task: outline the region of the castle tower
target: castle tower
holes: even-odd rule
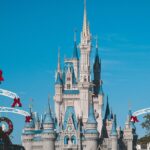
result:
[[[80,52],[80,82],[90,82],[90,60],[91,44],[91,36],[88,22],[87,18],[86,5],[86,0],[84,0],[84,13],[83,24],[83,28],[81,34]]]
[[[63,85],[62,76],[61,70],[60,59],[60,52],[58,52],[58,63],[56,75],[55,86],[55,94],[54,98],[55,102],[55,110],[57,110],[56,113],[56,117],[59,125],[60,120],[61,112],[60,114],[61,110],[62,96]]]
[[[98,39],[96,39],[96,52],[95,59],[93,67],[94,78],[93,82],[94,86],[94,95],[97,96],[98,96],[99,92],[103,92],[101,91],[100,91],[101,77],[101,61],[99,57],[98,50]]]
[[[35,124],[34,119],[30,119],[32,120],[30,122],[26,122],[25,126],[23,130],[22,137],[21,136],[22,140],[22,145],[28,150],[32,150],[32,141],[34,136]],[[31,109],[30,107],[31,118],[33,118],[33,112],[32,114]]]
[[[83,24],[83,28],[81,34],[80,51],[80,79],[79,83],[80,95],[80,112],[80,116],[82,116],[84,124],[85,123],[86,123],[88,116],[88,111],[90,95],[89,96],[90,82],[90,61],[91,43],[91,36],[89,28],[89,25],[87,21],[86,4],[86,0],[84,2],[84,13]]]
[[[117,128],[116,130],[117,126],[116,119],[116,115],[114,115],[112,127],[111,133],[111,137],[112,145],[111,144],[112,150],[118,150],[118,138],[117,140],[118,137],[117,132]]]
[[[108,97],[107,95],[107,100],[105,113],[103,121],[103,124],[101,132],[102,135],[100,135],[104,138],[106,138],[110,137],[111,132],[112,128],[112,123],[113,115],[112,117],[109,105]]]
[[[86,150],[92,150],[90,149],[94,150],[97,150],[98,144],[98,140],[99,134],[97,128],[97,123],[94,112],[93,102],[91,102],[89,108],[88,118],[87,120],[85,134],[86,146]]]
[[[98,38],[96,38],[96,47],[95,60],[93,66],[93,74],[94,78],[93,83],[94,84],[93,88],[93,92],[94,96],[93,99],[94,105],[94,109],[98,115],[97,119],[98,125],[98,131],[101,132],[102,124],[102,115],[103,103],[104,95],[102,87],[101,74],[101,63],[100,58],[98,52]]]
[[[49,104],[49,108],[47,112],[44,117],[43,127],[43,131],[41,136],[43,140],[43,150],[47,150],[51,148],[53,150],[55,150],[55,139],[54,124],[54,120],[51,113],[50,106]]]
[[[125,124],[124,133],[124,140],[125,140],[127,144],[126,147],[127,145],[127,150],[133,150],[136,148],[134,146],[137,144],[134,144],[134,141],[136,141],[137,137],[135,133],[136,128],[135,127],[133,122],[131,122],[131,118],[132,114],[130,109],[129,112],[127,116],[127,119]]]

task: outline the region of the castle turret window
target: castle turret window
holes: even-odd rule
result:
[[[76,144],[76,137],[73,135],[71,138],[71,140],[72,144]]]
[[[64,144],[67,145],[69,140],[69,138],[70,137],[66,136],[64,138]]]

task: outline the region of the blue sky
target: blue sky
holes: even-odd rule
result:
[[[58,47],[60,47],[61,61],[63,62],[64,57],[71,57],[73,49],[73,34],[74,29],[77,29],[77,41],[80,42],[80,34],[82,26],[83,14],[83,0],[42,0],[44,1],[36,0],[0,0],[0,68],[4,71],[5,82],[0,87],[18,93],[21,97],[24,109],[28,111],[28,106],[32,97],[33,99],[33,108],[40,113],[44,112],[46,108],[48,93],[52,97],[54,94],[54,79],[57,62],[57,57]],[[142,1],[138,0],[104,0],[87,0],[87,5],[88,17],[90,24],[90,29],[93,36],[97,35],[99,38],[99,51],[102,61],[102,78],[104,85],[105,94],[108,94],[110,104],[113,110],[117,115],[118,125],[124,127],[129,101],[133,111],[150,106],[149,96],[150,74],[150,22],[150,1],[146,0]],[[20,143],[20,139],[21,131],[24,125],[24,118],[21,116],[6,114],[1,114],[12,118],[14,125],[13,141],[16,143]],[[6,106],[10,106],[12,101],[10,99],[0,96],[0,105]],[[140,126],[140,122],[137,125],[137,132],[139,135],[143,135],[145,131]],[[91,54],[94,56],[94,46]],[[142,121],[142,117],[138,118]],[[93,61],[92,56],[90,61]],[[52,107],[53,103],[51,99]]]

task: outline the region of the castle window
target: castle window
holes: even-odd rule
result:
[[[69,84],[67,84],[67,89],[70,89],[71,87],[71,85]]]
[[[76,137],[73,135],[71,138],[71,140],[72,144],[76,144]]]
[[[64,144],[67,145],[69,140],[69,138],[70,137],[66,136],[64,138]]]

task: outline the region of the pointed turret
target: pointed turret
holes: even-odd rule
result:
[[[50,149],[55,149],[55,141],[56,135],[54,129],[54,120],[52,116],[52,113],[50,108],[50,104],[49,100],[51,99],[48,99],[48,109],[47,113],[46,113],[44,118],[43,125],[42,137],[43,139],[47,139],[48,140],[44,140],[43,143],[43,149],[48,150],[46,149],[52,148]]]
[[[118,148],[117,135],[117,128],[116,130],[117,126],[116,119],[116,115],[114,115],[114,117],[112,127],[111,134],[111,138],[112,142],[111,140],[112,144],[112,150],[117,150]]]
[[[74,33],[74,44],[73,55],[73,59],[75,59],[79,60],[78,52],[76,38],[76,30]]]
[[[108,120],[106,119],[110,120],[111,118],[110,113],[110,109],[109,104],[108,97],[107,95],[107,100],[106,109],[105,113],[104,120]]]
[[[86,141],[89,146],[88,145],[87,150],[92,150],[90,149],[94,150],[97,150],[97,144],[98,144],[97,142],[99,135],[97,128],[97,122],[95,116],[94,109],[93,100],[92,100],[89,105],[89,110],[88,117],[86,125],[85,136]]]
[[[47,124],[51,125],[49,124],[52,124],[51,129],[53,129],[54,125],[53,127],[54,123],[54,120],[52,116],[50,105],[49,100],[48,101],[48,110],[45,115],[43,125]],[[50,126],[49,125],[49,127],[50,127]]]
[[[91,38],[90,29],[87,17],[86,4],[86,0],[84,0],[84,9],[83,24],[81,36],[81,44],[85,45],[90,43]]]
[[[113,120],[111,134],[113,136],[117,136],[117,128],[116,115],[114,115]]]
[[[29,106],[29,110],[31,118],[30,122],[26,122],[25,127],[25,128],[29,128],[26,130],[34,130],[35,126],[35,124],[34,113],[32,111],[32,105],[30,104]]]
[[[60,73],[58,72],[56,76],[56,79],[55,84],[62,85],[63,84],[62,81]]]
[[[135,150],[137,148],[135,148],[137,140],[136,129],[133,122],[131,122],[131,119],[132,113],[130,109],[127,116],[127,119],[125,123],[124,133],[123,137],[124,135],[124,139],[126,142],[127,150],[131,150],[131,149]]]
[[[81,34],[81,41],[79,46],[80,48],[80,67],[79,65],[80,70],[79,75],[79,85],[81,101],[80,112],[80,117],[82,114],[83,119],[83,123],[86,123],[88,116],[88,109],[89,105],[90,95],[88,94],[89,90],[92,86],[91,81],[92,83],[90,76],[91,78],[90,66],[91,68],[90,63],[91,45],[91,35],[89,29],[88,21],[87,21],[86,4],[86,0],[84,2],[84,11],[83,24],[83,28]]]
[[[44,121],[43,124],[54,124],[54,121],[52,117],[51,110],[49,110],[45,115]]]
[[[23,143],[22,144],[26,149],[31,150],[32,150],[32,141],[34,137],[35,131],[35,120],[33,118],[33,113],[31,107],[32,106],[29,106],[31,119],[30,121],[25,123],[25,126],[22,133],[22,138],[21,136]]]
[[[59,121],[60,113],[60,104],[62,100],[63,83],[62,76],[60,61],[60,53],[58,50],[58,62],[56,74],[55,87],[55,94],[54,98],[55,102],[55,110],[57,110],[56,115],[56,116]]]
[[[92,124],[97,124],[97,122],[95,116],[94,109],[93,102],[91,102],[89,108],[88,118],[87,123]]]
[[[88,46],[86,45],[90,46],[89,45],[91,46],[91,37],[89,23],[87,17],[86,4],[86,0],[84,0],[84,10],[83,21],[83,25],[81,35],[81,45],[84,46]]]
[[[101,64],[98,52],[98,38],[96,38],[96,50],[95,59],[93,67],[94,78],[93,82],[94,86],[94,92],[95,96],[98,96],[99,93],[103,94],[102,87],[102,83],[100,82],[101,80]]]
[[[82,32],[83,36],[88,36],[89,34],[89,27],[87,19],[86,5],[86,0],[84,0],[84,12],[83,25],[83,31]]]
[[[60,58],[60,50],[58,48],[58,61],[56,75],[56,79],[55,84],[62,85],[61,72]]]

